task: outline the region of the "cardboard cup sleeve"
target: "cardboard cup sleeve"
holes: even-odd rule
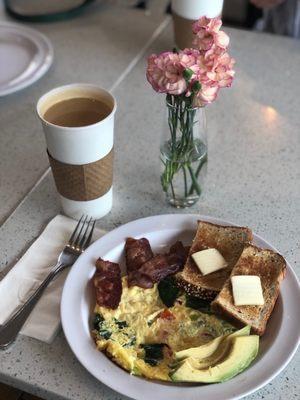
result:
[[[88,201],[96,199],[103,196],[111,189],[113,181],[113,147],[110,152],[102,158],[94,162],[81,165],[77,165],[67,164],[54,159],[48,151],[48,156],[57,189],[60,195],[70,200],[79,201]]]
[[[173,13],[173,22],[175,41],[176,44],[179,49],[189,48],[193,48],[194,47],[193,43],[194,37],[192,29],[192,26],[195,21],[196,20],[191,20],[178,15],[174,12]]]

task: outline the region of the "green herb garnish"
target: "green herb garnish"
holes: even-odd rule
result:
[[[126,348],[129,347],[130,347],[136,344],[136,337],[134,336],[130,339],[131,340],[122,346]]]
[[[103,338],[107,340],[111,337],[112,333],[112,332],[106,329],[101,329],[99,330],[98,331],[99,335]]]
[[[174,303],[180,292],[180,290],[176,285],[175,279],[172,277],[168,277],[160,281],[158,285],[158,289],[159,295],[163,303],[168,307],[173,307]]]
[[[103,321],[104,321],[104,319],[102,315],[98,313],[94,315],[93,325],[94,329],[98,330],[99,328],[99,323]]]
[[[141,346],[144,350],[145,352],[144,361],[152,366],[156,366],[163,358],[163,350],[164,344],[141,344]]]
[[[128,327],[128,325],[126,321],[120,321],[114,318],[114,321],[116,325],[117,325],[119,329],[124,329],[122,328]]]
[[[97,331],[98,335],[107,340],[108,339],[111,337],[112,333],[107,327],[106,322],[101,314],[95,314],[93,324],[94,329]]]

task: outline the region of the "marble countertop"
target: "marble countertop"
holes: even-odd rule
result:
[[[231,52],[236,59],[236,79],[232,88],[223,92],[216,103],[207,108],[209,165],[206,189],[200,202],[189,210],[177,211],[165,204],[160,188],[158,152],[160,132],[164,113],[163,97],[154,93],[145,81],[145,56],[173,47],[173,38],[170,20],[161,13],[165,5],[159,0],[153,0],[152,10],[149,14],[136,10],[95,5],[80,17],[66,22],[33,25],[47,35],[54,45],[55,61],[48,74],[33,86],[0,100],[0,223],[0,241],[1,245],[0,278],[10,269],[50,219],[60,211],[59,204],[52,176],[49,172],[42,131],[34,112],[35,103],[39,96],[54,86],[77,81],[95,83],[114,91],[119,106],[116,118],[114,196],[113,212],[98,222],[99,227],[109,230],[133,219],[156,214],[179,212],[204,214],[226,219],[241,225],[247,225],[279,249],[300,276],[300,245],[300,124],[298,95],[300,84],[300,42],[287,38],[231,29],[227,29],[231,37]],[[0,353],[0,381],[50,400],[117,400],[125,398],[95,380],[75,359],[61,332],[50,345],[22,336],[7,350]],[[250,400],[271,399],[297,400],[300,392],[300,357],[298,352],[287,368],[267,386],[246,399]],[[6,18],[0,11],[0,18]]]

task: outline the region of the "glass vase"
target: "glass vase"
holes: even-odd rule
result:
[[[207,170],[207,147],[206,126],[205,111],[204,107],[196,108],[189,108],[184,101],[176,101],[172,104],[169,102],[166,103],[167,111],[163,131],[160,150],[160,156],[162,164],[161,182],[162,188],[166,195],[167,202],[177,208],[185,208],[193,205],[200,199],[202,192]]]

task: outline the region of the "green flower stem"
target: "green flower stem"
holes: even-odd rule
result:
[[[171,179],[170,184],[173,198],[176,199],[176,197],[173,185],[172,181]]]
[[[207,162],[207,153],[200,161],[195,174],[197,178],[198,178],[198,177],[203,165]]]
[[[196,191],[196,192],[200,197],[201,193],[201,189],[196,177],[191,166],[189,165],[188,164],[188,168],[193,184],[193,186]]]
[[[195,174],[196,179],[198,179],[199,174],[202,168],[207,161],[207,155],[205,156],[200,160],[197,168]],[[192,195],[195,188],[194,187],[194,183],[193,181],[190,189],[188,193],[188,195]]]
[[[184,165],[183,164],[182,168],[184,179],[184,188],[185,196],[186,198],[188,194],[187,181],[186,170]]]

